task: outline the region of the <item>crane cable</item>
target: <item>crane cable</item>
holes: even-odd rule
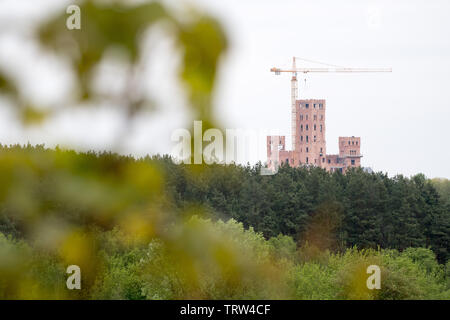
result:
[[[332,67],[345,68],[345,67],[337,65],[326,63],[321,62],[313,60],[297,57],[295,57],[295,59],[299,59],[300,60],[309,62],[319,64],[330,66]]]

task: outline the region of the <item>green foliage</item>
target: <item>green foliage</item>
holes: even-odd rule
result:
[[[447,205],[447,208],[450,208],[450,180],[442,178],[436,178],[431,180],[432,185],[435,187],[441,198]]]
[[[362,299],[366,300],[379,299],[387,300],[410,299],[450,299],[450,294],[441,268],[433,257],[432,251],[422,248],[410,248],[401,253],[395,250],[359,250],[353,248],[337,254],[329,254],[328,258],[321,262],[311,261],[296,266],[292,274],[292,283],[295,288],[296,298],[301,299]],[[366,281],[369,276],[366,272],[368,265],[379,265],[381,269],[381,290],[369,290],[366,285]],[[420,256],[426,256],[425,263],[433,267],[433,271],[427,271],[424,267],[424,261],[416,258]]]
[[[292,257],[295,257],[297,248],[296,244],[292,238],[293,237],[282,235],[284,234],[279,234],[277,237],[273,237],[268,240],[268,243],[271,247],[271,253],[278,259],[292,259]]]
[[[328,266],[310,262],[294,267],[291,272],[292,284],[295,289],[295,298],[302,300],[325,300],[336,299],[338,295],[339,287],[336,282],[336,272]]]
[[[250,229],[246,230],[236,221],[218,222],[192,217],[183,225],[174,226],[177,230],[170,231],[176,238],[173,242],[155,238],[147,245],[135,237],[130,236],[117,229],[105,232],[96,231],[100,252],[105,262],[97,276],[95,283],[87,292],[80,296],[69,293],[65,288],[65,271],[62,262],[59,258],[0,234],[1,276],[0,296],[4,298],[41,299],[72,298],[117,299],[271,299],[450,299],[450,293],[443,267],[437,263],[431,250],[420,248],[410,248],[401,253],[395,250],[366,250],[348,249],[341,253],[323,253],[323,259],[298,262],[296,258],[300,253],[295,251],[281,256],[274,250],[274,246],[292,250],[292,239],[282,235],[267,241],[259,234]],[[379,265],[381,269],[381,290],[370,290],[366,288],[367,267],[373,264]],[[23,279],[19,283],[17,277]]]
[[[35,251],[27,244],[23,241],[14,240],[12,237],[0,233],[0,299],[58,299],[67,298],[67,291],[65,285],[65,269],[57,257],[46,252]]]
[[[170,246],[157,242],[152,242],[149,248],[147,264],[145,271],[145,282],[144,291],[149,299],[178,299],[182,298],[207,299],[262,299],[287,298],[285,283],[282,279],[283,273],[282,266],[272,263],[269,246],[261,235],[256,233],[251,229],[245,231],[242,225],[233,220],[226,222],[219,221],[214,223],[209,220],[203,220],[193,216],[186,224],[183,232],[178,235],[185,246],[179,251]],[[194,256],[194,260],[187,256],[187,252]]]
[[[121,299],[140,300],[145,298],[142,292],[144,283],[140,275],[143,259],[147,258],[145,250],[139,246],[129,246],[124,250],[110,250],[100,252],[104,255],[105,265],[100,277],[98,277],[92,291],[92,298],[97,299],[110,299],[117,300]],[[108,232],[107,236],[110,236]]]
[[[386,279],[379,294],[379,299],[450,299],[450,292],[446,287],[442,271],[435,261],[433,262],[429,259],[435,255],[429,250],[421,248],[411,248],[400,254],[394,251],[388,253],[383,256],[383,262],[387,269],[383,276]],[[425,260],[417,259],[421,256],[426,256]]]
[[[200,168],[173,164],[169,157],[137,159],[106,153],[100,154],[46,149],[42,147],[0,147],[0,171],[3,183],[0,187],[1,236],[0,240],[1,296],[11,298],[127,299],[261,299],[278,298],[323,299],[448,299],[448,269],[437,263],[436,256],[442,261],[448,253],[447,212],[432,185],[422,176],[389,178],[381,174],[368,174],[356,169],[347,175],[330,174],[316,168],[281,168],[279,176],[267,177],[259,175],[258,167],[224,166],[216,165]],[[80,265],[83,271],[83,290],[79,292],[65,290],[65,268],[71,264]],[[369,291],[365,285],[367,267],[370,263],[382,266],[383,285],[381,291]],[[393,250],[370,249],[378,244]],[[344,248],[354,244],[360,246],[361,250]],[[420,247],[429,243],[432,250]],[[358,210],[363,210],[368,216],[361,216]],[[408,249],[408,243],[418,247]]]

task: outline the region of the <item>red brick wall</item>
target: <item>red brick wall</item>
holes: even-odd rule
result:
[[[360,161],[361,157],[360,150],[361,142],[360,137],[356,137],[352,136],[353,137],[339,137],[339,156],[344,159],[344,163],[346,168],[354,167],[358,167],[361,165]]]
[[[325,120],[326,102],[322,99],[310,99],[306,100],[297,100],[297,125],[296,148],[296,164],[311,164],[319,166],[323,166],[326,153],[326,131]]]

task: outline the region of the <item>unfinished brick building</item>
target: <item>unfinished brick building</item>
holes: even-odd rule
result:
[[[309,100],[295,100],[295,109],[292,114],[293,118],[292,128],[293,150],[286,150],[285,140],[285,136],[267,136],[267,153],[268,159],[267,163],[269,168],[274,169],[276,164],[286,163],[294,167],[305,165],[317,166],[325,169],[329,171],[340,171],[344,173],[349,167],[359,167],[361,158],[360,147],[361,142],[359,137],[339,137],[339,154],[329,155],[326,152],[326,141],[325,136],[326,128],[325,124],[326,108],[326,104],[325,100],[307,99]]]

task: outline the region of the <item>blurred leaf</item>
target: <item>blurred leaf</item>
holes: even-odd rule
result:
[[[42,110],[35,108],[31,106],[26,106],[22,108],[21,109],[21,117],[23,124],[27,125],[31,125],[33,124],[35,125],[42,124],[47,118],[51,113],[51,111],[49,110]]]
[[[17,90],[15,86],[9,78],[5,75],[0,72],[0,94],[8,93],[11,94],[15,95],[17,94]]]
[[[218,64],[227,47],[227,41],[221,27],[217,21],[208,17],[203,16],[196,19],[188,25],[179,25],[179,40],[183,54],[183,64],[181,70],[181,77],[188,87],[189,96],[193,107],[196,112],[195,116],[204,121],[212,121],[213,117],[212,112],[212,94],[216,79]]]
[[[76,72],[80,86],[82,100],[89,100],[92,96],[92,91],[90,87],[90,77],[94,68],[100,61],[107,50],[118,45],[127,53],[131,62],[135,63],[139,57],[140,42],[143,32],[155,22],[170,17],[162,5],[157,2],[146,3],[138,5],[129,5],[124,1],[107,3],[89,0],[80,2],[81,16],[81,30],[67,30],[65,22],[68,16],[64,14],[57,17],[40,27],[38,34],[41,43],[69,57]]]
[[[65,26],[66,15],[60,15],[42,26],[39,30],[39,38],[42,44],[59,52],[70,59],[77,76],[82,100],[94,99],[90,81],[95,66],[99,64],[105,52],[112,47],[120,47],[126,52],[131,64],[136,64],[140,57],[140,45],[144,31],[159,21],[169,21],[174,30],[183,57],[180,73],[180,80],[186,85],[194,116],[205,121],[205,130],[212,126],[213,121],[212,104],[212,95],[219,61],[227,47],[226,37],[217,21],[207,16],[198,16],[189,12],[187,22],[182,22],[171,14],[158,2],[153,2],[136,5],[126,4],[126,1],[107,3],[102,3],[98,1],[88,0],[80,3],[82,17],[81,30],[68,30]],[[134,96],[128,107],[133,115],[146,102]]]

